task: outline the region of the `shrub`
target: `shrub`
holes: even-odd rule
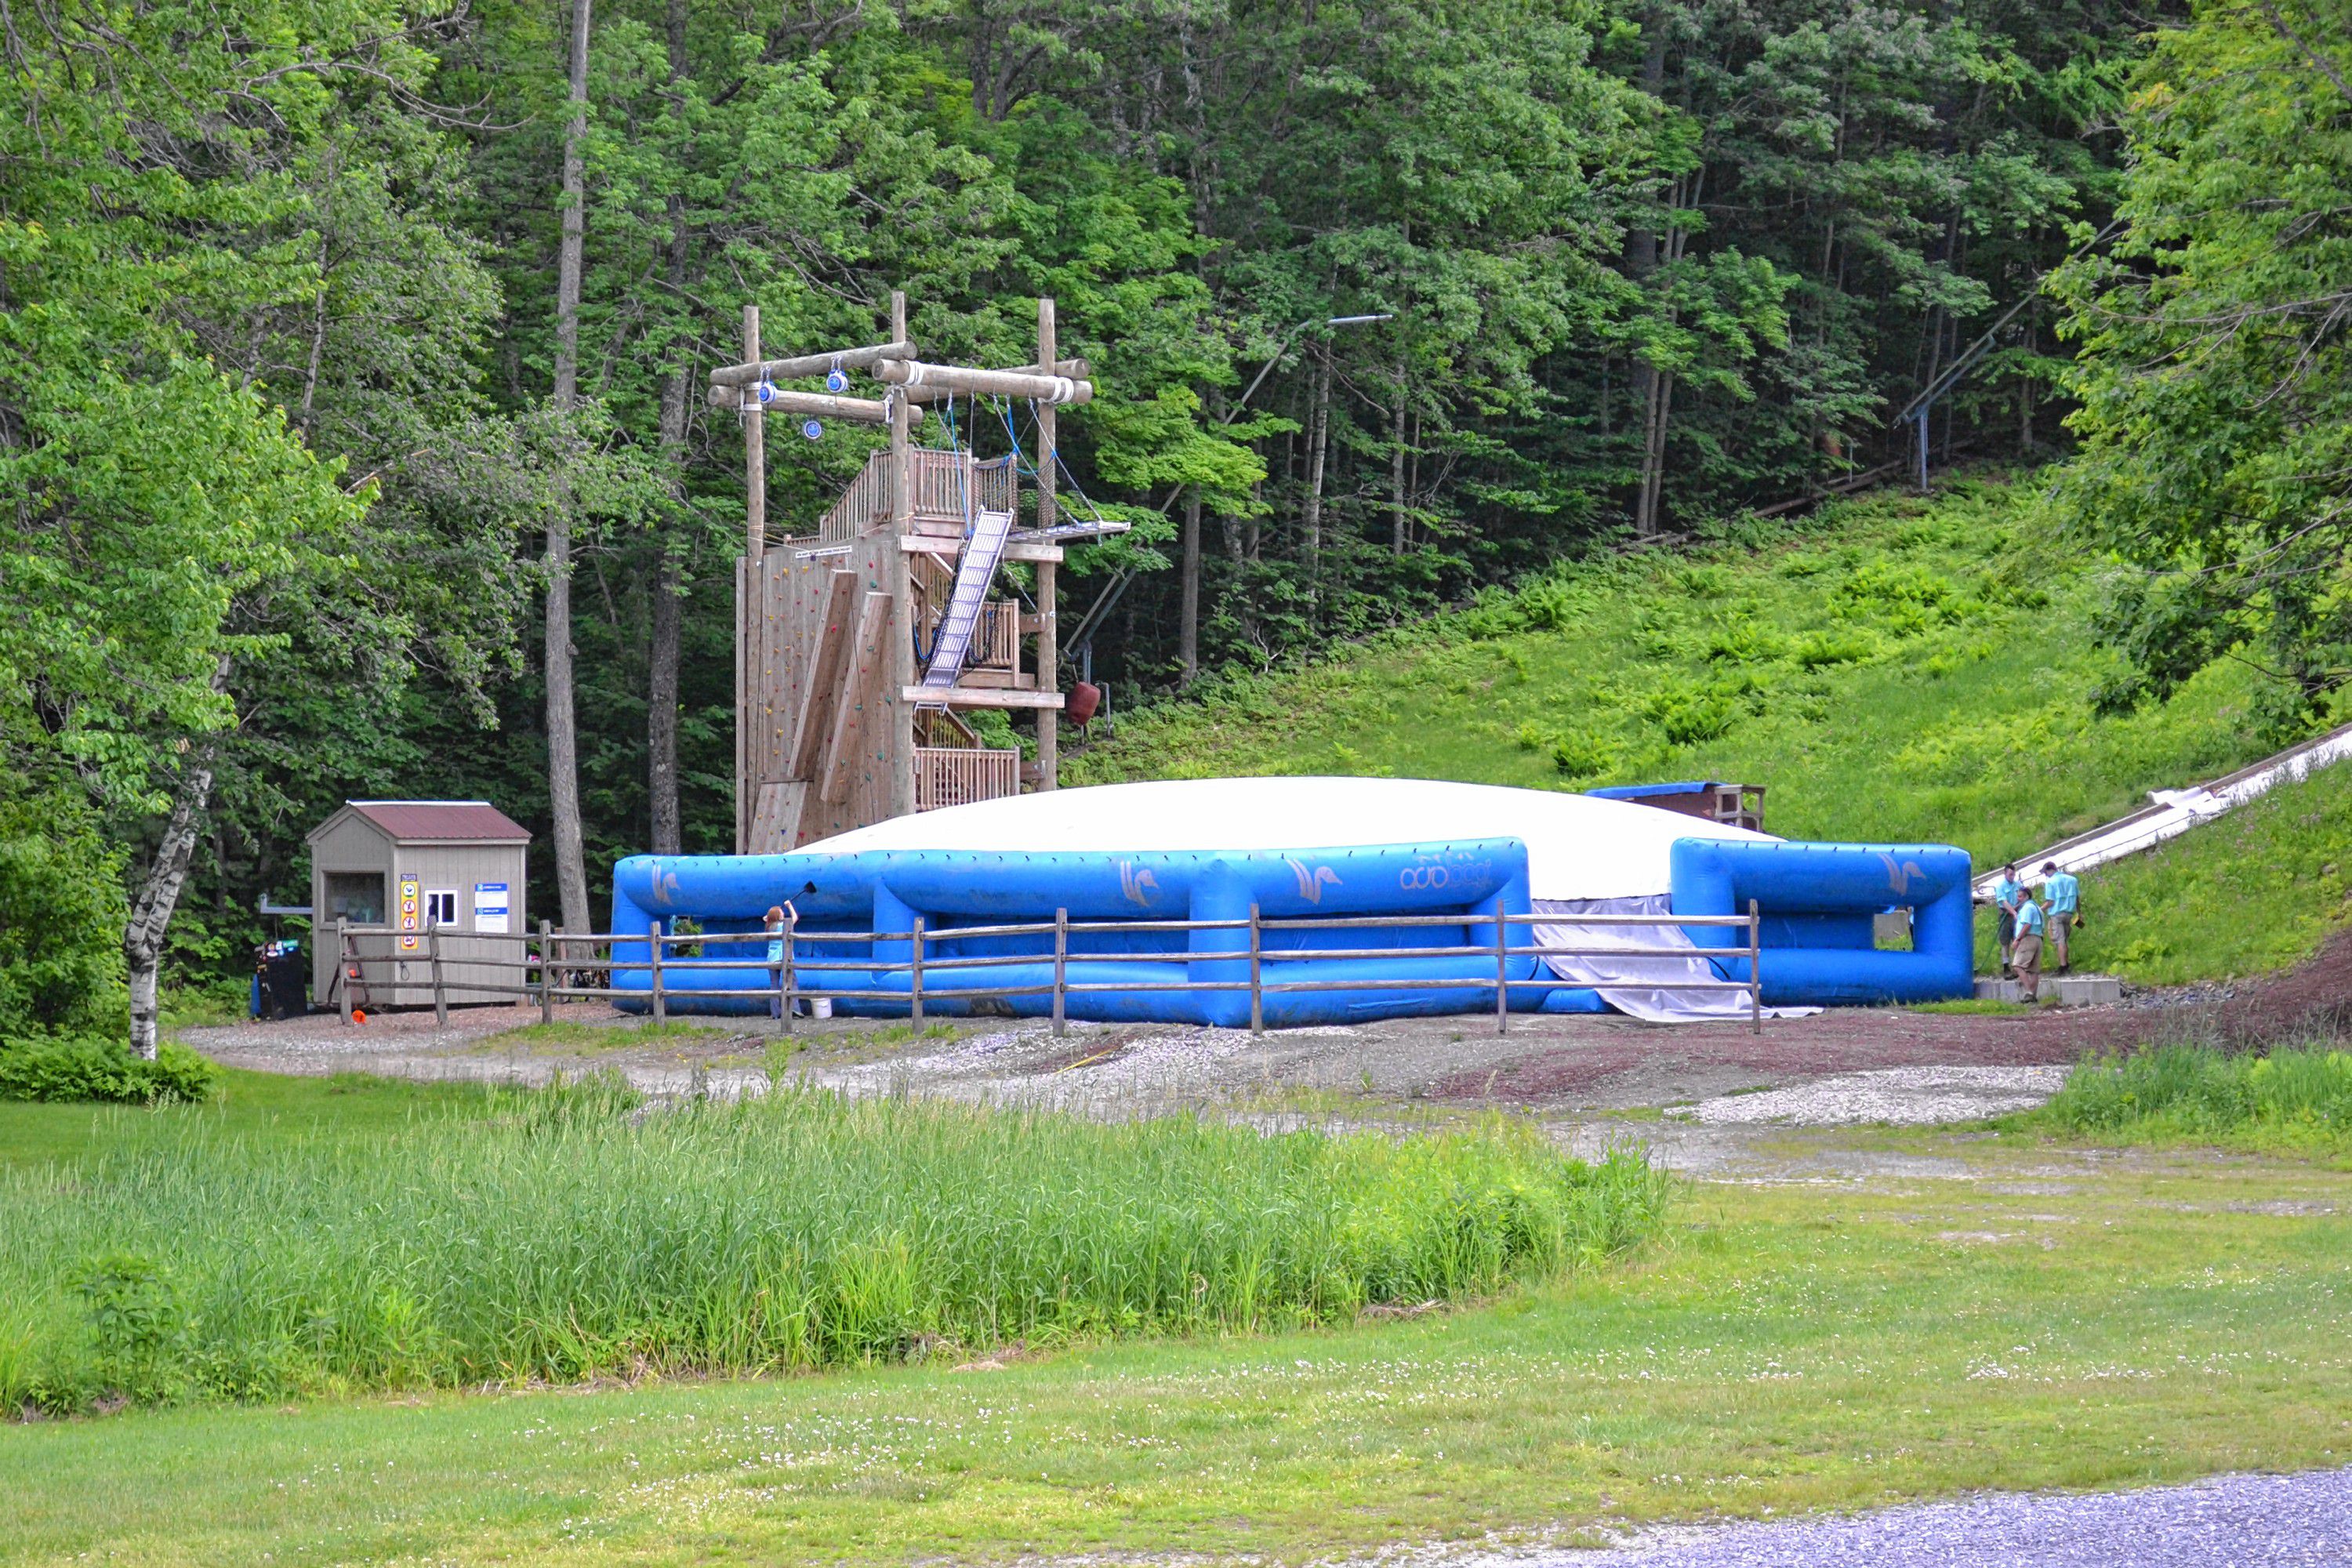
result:
[[[205,1058],[176,1043],[164,1043],[153,1061],[134,1057],[124,1047],[89,1037],[39,1037],[0,1042],[0,1100],[147,1103],[169,1100],[200,1102],[212,1096],[219,1070]]]
[[[300,1394],[638,1373],[743,1373],[957,1354],[1006,1341],[1250,1331],[1348,1321],[1373,1303],[1465,1300],[1608,1262],[1656,1234],[1667,1178],[1630,1152],[1590,1163],[1563,1156],[1532,1130],[1498,1121],[1472,1131],[1404,1138],[1259,1131],[1187,1117],[1109,1124],[1059,1114],[793,1091],[632,1117],[611,1089],[583,1084],[556,1097],[507,1094],[490,1118],[429,1118],[376,1137],[272,1142],[223,1132],[208,1118],[168,1119],[133,1145],[79,1165],[69,1184],[41,1167],[0,1172],[0,1408],[88,1409],[115,1398],[279,1398]]]
[[[2190,1141],[2309,1152],[2352,1152],[2352,1051],[2326,1047],[2283,1047],[2263,1054],[2228,1052],[2210,1044],[2182,1043],[2084,1061],[2039,1115],[2046,1123],[2069,1131],[2153,1141]]]

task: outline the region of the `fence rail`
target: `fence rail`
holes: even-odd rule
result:
[[[653,931],[640,933],[564,933],[541,921],[535,934],[508,938],[455,937],[520,944],[520,958],[445,957],[441,930],[423,932],[436,1015],[446,1025],[451,992],[535,1000],[546,1022],[558,1000],[638,998],[661,1023],[674,997],[765,1000],[787,1034],[799,1001],[877,1000],[904,1003],[919,1027],[927,1003],[1050,995],[1054,1033],[1065,1033],[1068,997],[1102,993],[1248,993],[1251,1032],[1263,1034],[1265,996],[1345,991],[1494,990],[1496,1030],[1507,1033],[1510,989],[1543,983],[1509,975],[1512,959],[1585,958],[1744,960],[1746,979],[1633,981],[1614,988],[1669,991],[1729,991],[1747,995],[1751,1032],[1761,1030],[1760,919],[1754,900],[1744,915],[1569,917],[1554,914],[1458,914],[1265,919],[1254,905],[1246,921],[1072,921],[1062,910],[1052,921],[928,930],[919,916],[907,931],[802,931],[789,920],[782,932],[782,962],[767,963],[771,933]],[[1561,926],[1586,928],[1726,928],[1745,931],[1745,946],[1687,950],[1512,942],[1512,927]],[[1297,980],[1268,977],[1265,966],[1318,960],[1492,958],[1494,973],[1449,976]],[[1045,953],[938,955],[930,948],[937,941],[1051,935],[1051,984],[956,987],[956,972],[1043,963]],[[1354,948],[1268,946],[1269,934],[1356,929],[1489,928],[1492,941],[1441,946]],[[1110,932],[1245,932],[1246,945],[1231,951],[1072,953],[1070,936]],[[338,988],[344,1021],[351,1022],[354,990],[371,963],[415,962],[416,954],[395,950],[401,932],[338,925]],[[1180,978],[1164,982],[1072,980],[1072,961],[1129,963],[1246,963],[1246,979]],[[667,983],[677,972],[769,968],[772,983],[760,987],[677,987]],[[800,958],[800,945],[847,943],[904,947],[906,957]],[[808,984],[812,975],[906,975],[905,989]],[[447,978],[454,963],[513,974],[512,984]],[[645,988],[615,986],[614,975],[641,973],[650,977]],[[693,951],[707,946],[748,949],[736,956],[713,957]],[[643,945],[645,959],[614,959],[616,946]],[[391,944],[379,955],[363,951],[374,938]],[[925,981],[945,973],[947,986]]]

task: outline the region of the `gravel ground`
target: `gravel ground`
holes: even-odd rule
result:
[[[1667,1111],[1668,1116],[1711,1125],[1780,1123],[1819,1126],[1876,1123],[1925,1125],[1983,1120],[2037,1106],[2055,1093],[2070,1069],[2055,1065],[2027,1067],[1920,1067],[1838,1074],[1788,1088],[1718,1097]]]
[[[2004,1568],[2340,1568],[2352,1562],[2352,1469],[2289,1475],[2239,1475],[2182,1486],[2086,1494],[1991,1493],[1956,1502],[1901,1507],[1858,1517],[1655,1531],[1617,1549],[1446,1559],[1449,1568],[1971,1568],[2000,1563]]]

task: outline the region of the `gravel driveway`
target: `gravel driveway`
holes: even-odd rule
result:
[[[2238,1475],[2187,1485],[2088,1494],[1989,1493],[1961,1501],[1895,1508],[1859,1517],[1661,1531],[1623,1548],[1452,1560],[1449,1568],[2342,1568],[2352,1562],[2352,1469],[2287,1475]]]

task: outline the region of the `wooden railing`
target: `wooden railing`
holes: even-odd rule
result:
[[[1011,458],[976,461],[969,452],[916,448],[910,454],[915,520],[955,524],[959,531],[966,518],[967,499],[971,511],[1013,510],[1017,501],[1017,476]],[[878,450],[819,522],[815,537],[820,545],[839,545],[868,531],[892,515],[889,453]]]
[[[979,624],[975,628],[966,663],[968,668],[1013,670],[1018,668],[1019,626],[1019,606],[1015,601],[988,601],[983,604]]]
[[[918,747],[915,751],[915,803],[917,812],[1015,795],[1019,791],[1019,752],[1013,749]]]

